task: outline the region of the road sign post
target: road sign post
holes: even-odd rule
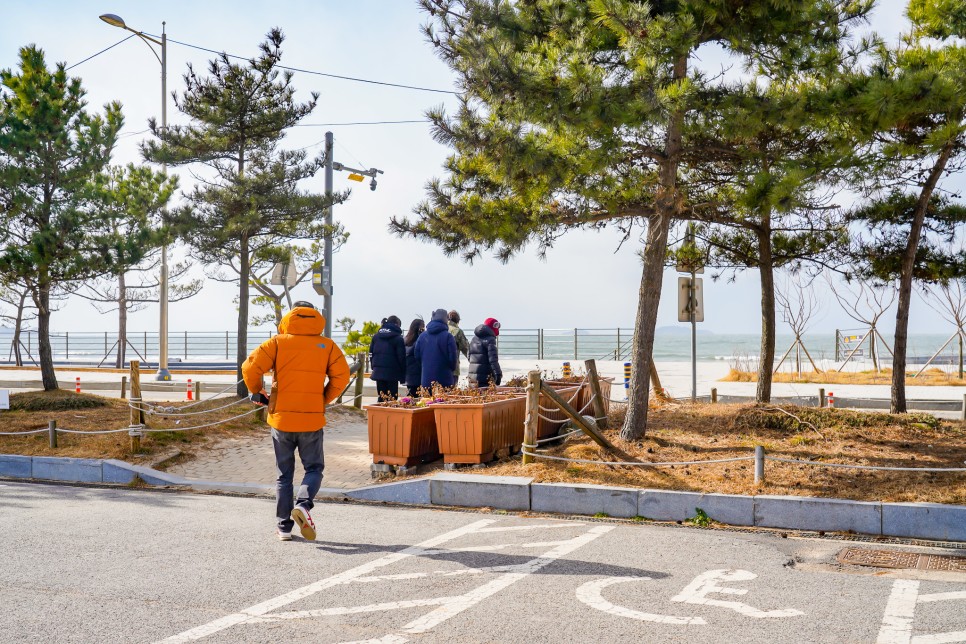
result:
[[[692,389],[692,401],[696,400],[696,323],[704,321],[703,292],[703,278],[697,278],[693,272],[691,276],[680,276],[678,282],[678,322],[691,322]]]

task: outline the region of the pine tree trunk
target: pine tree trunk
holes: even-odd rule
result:
[[[914,213],[906,249],[902,257],[897,310],[896,317],[891,394],[891,414],[906,413],[907,407],[905,385],[909,314],[911,302],[913,275],[915,260],[930,199],[951,155],[956,140],[947,143],[942,149],[921,190]]]
[[[644,251],[644,264],[639,291],[637,313],[635,321],[635,333],[631,358],[633,366],[627,415],[620,436],[626,440],[636,440],[645,436],[646,428],[655,328],[662,287],[662,279],[669,228],[669,217],[655,215],[649,218],[647,242]]]
[[[248,388],[242,380],[242,366],[248,355],[247,345],[248,317],[248,310],[250,293],[248,276],[250,268],[249,245],[248,235],[243,235],[240,240],[239,264],[240,268],[239,299],[239,306],[237,328],[237,370],[236,375],[239,382],[237,386],[237,396],[242,397],[248,397]]]
[[[652,368],[655,325],[661,296],[663,272],[670,224],[680,213],[679,195],[676,184],[682,140],[683,112],[679,111],[671,114],[665,139],[665,159],[661,164],[660,185],[655,203],[655,214],[648,218],[648,227],[635,327],[635,334],[632,353],[633,370],[631,378],[628,409],[620,436],[626,440],[636,440],[645,436],[648,410],[650,372]],[[682,55],[674,62],[673,77],[675,81],[684,79],[687,74],[687,55]]]
[[[43,285],[38,287],[35,296],[35,301],[38,311],[38,348],[43,386],[45,391],[51,391],[59,389],[54,369],[50,339],[50,285]]]
[[[759,265],[761,286],[761,313],[762,317],[760,354],[756,398],[757,403],[769,403],[771,398],[773,377],[773,367],[775,358],[776,330],[775,292],[774,271],[771,242],[771,230],[765,217],[763,217],[763,227],[758,231],[760,255]]]
[[[115,366],[120,369],[124,368],[126,355],[127,335],[126,336],[127,323],[128,303],[126,297],[126,290],[125,275],[122,270],[118,275],[118,321],[117,350]]]

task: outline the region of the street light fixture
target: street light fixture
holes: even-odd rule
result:
[[[123,19],[115,14],[101,14],[100,19],[109,25],[129,31],[138,36],[149,48],[158,60],[161,66],[161,123],[162,131],[166,130],[167,121],[166,116],[166,57],[167,43],[165,27],[166,23],[162,21],[162,31],[161,40],[156,39],[141,32],[128,27]],[[160,316],[159,345],[159,364],[155,380],[168,381],[172,379],[168,366],[168,276],[167,247],[165,243],[162,247],[161,262],[161,273],[159,282]],[[161,55],[159,56],[150,43],[160,45]],[[162,164],[162,173],[167,174],[167,164]]]

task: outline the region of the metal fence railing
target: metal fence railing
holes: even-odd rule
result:
[[[504,329],[497,340],[501,356],[509,358],[534,359],[590,359],[623,360],[630,355],[634,329],[626,328],[594,329]],[[169,362],[234,362],[236,352],[237,332],[219,332],[177,331],[168,334],[168,348]],[[54,361],[108,363],[116,356],[118,341],[116,332],[57,332],[50,335]],[[151,362],[157,360],[159,349],[159,333],[139,331],[127,333],[127,358]],[[22,358],[25,364],[32,364],[37,361],[37,333],[31,330],[22,332],[20,341]],[[248,352],[275,334],[273,330],[250,329],[248,335]],[[13,356],[13,342],[7,339],[7,356],[0,356],[0,361],[11,361]],[[333,339],[341,345],[346,339],[346,333],[333,333]]]

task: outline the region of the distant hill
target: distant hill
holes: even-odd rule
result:
[[[690,335],[691,331],[690,325],[687,323],[683,323],[679,326],[665,326],[655,328],[655,335],[670,335],[679,336]],[[713,331],[698,328],[697,335],[714,335]]]

